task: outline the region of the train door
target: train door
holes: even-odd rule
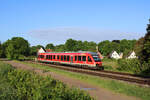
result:
[[[92,65],[93,65],[93,62],[90,55],[89,57],[88,55],[87,60],[87,64]]]
[[[73,56],[71,56],[71,63],[73,63]]]

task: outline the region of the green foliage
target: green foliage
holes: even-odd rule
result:
[[[106,40],[101,42],[98,44],[99,49],[104,56],[105,54],[105,56],[112,52],[112,48],[110,48],[110,41]]]
[[[55,48],[55,46],[51,43],[49,44],[47,44],[45,48],[47,49],[51,49],[54,50]]]
[[[111,70],[116,71],[114,70],[118,67],[118,63],[116,59],[108,59],[104,58],[103,60],[102,58],[102,65],[104,66],[104,70]]]
[[[91,42],[86,41],[82,42],[80,39],[79,41],[71,39],[68,39],[65,44],[64,47],[65,45],[65,51],[89,51],[96,52],[96,48],[97,44],[96,43],[91,41]]]
[[[132,72],[136,74],[140,74],[142,70],[141,67],[141,65],[138,59],[119,59],[118,61],[119,67],[117,69],[121,71],[127,71]]]
[[[121,41],[117,40],[116,41],[114,40],[111,42],[107,40],[103,41],[99,43],[98,44],[99,49],[104,56],[106,56],[111,53],[111,52],[115,50],[115,51],[119,52],[123,52],[124,56],[127,56],[129,52],[133,50],[134,48],[134,46],[136,42],[136,40],[130,40],[122,39],[124,40],[119,40]]]
[[[36,56],[37,54],[38,49],[43,48],[45,48],[41,45],[36,45],[38,46],[34,46],[30,47],[30,56]]]
[[[77,51],[77,48],[76,47],[77,41],[72,39],[68,39],[65,44],[65,49],[68,51]]]
[[[28,41],[24,39],[21,37],[14,37],[10,40],[8,40],[4,43],[3,47],[4,45],[4,51],[6,52],[4,52],[7,58],[12,59],[18,59],[20,55],[28,56],[29,54],[30,48],[29,50],[29,45]]]
[[[56,45],[55,47],[55,51],[58,52],[64,52],[65,50],[65,45],[63,44],[59,44],[61,45]]]
[[[2,55],[3,51],[1,41],[0,43],[0,57],[2,57]]]
[[[140,57],[141,57],[142,53],[143,44],[144,40],[144,38],[143,37],[139,39],[136,43],[134,47],[134,51],[135,50],[137,56]]]
[[[150,24],[148,24],[148,26],[146,30],[147,30],[147,32],[145,36],[144,35],[144,39],[142,43],[143,43],[141,47],[140,54],[140,58],[139,58],[141,62],[141,64],[144,64],[145,65],[145,63],[147,68],[144,68],[146,67],[144,66],[141,67],[145,67],[143,68],[147,70],[144,70],[144,72],[146,72],[150,70]],[[149,73],[150,73],[150,72],[149,71]]]
[[[59,81],[57,81],[53,79],[50,77],[43,77],[32,72],[20,70],[15,69],[11,66],[7,64],[4,64],[0,62],[0,79],[1,77],[0,84],[0,100],[94,100],[88,94],[78,89],[73,88],[71,89]]]

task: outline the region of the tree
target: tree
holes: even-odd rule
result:
[[[119,43],[120,43],[120,40],[112,40],[112,42]]]
[[[76,50],[79,51],[83,51],[84,46],[82,41],[80,40],[76,42]]]
[[[64,52],[65,50],[65,45],[63,44],[59,44],[61,45],[56,45],[55,47],[55,51],[58,52]]]
[[[150,24],[148,24],[148,26],[146,30],[147,30],[147,32],[145,36],[144,35],[143,48],[141,51],[141,55],[140,59],[142,62],[143,64],[143,61],[149,64],[150,66]],[[149,21],[150,21],[150,20],[149,19]]]
[[[102,55],[106,56],[110,53],[112,52],[113,48],[111,48],[111,42],[108,40],[104,40],[106,41],[103,41],[99,43],[98,42],[98,47],[100,51],[102,54]]]
[[[76,48],[77,44],[76,46],[77,42],[77,41],[72,39],[68,39],[65,44],[65,49],[68,51],[77,51],[77,46]]]
[[[49,44],[47,44],[45,48],[47,49],[51,49],[54,50],[55,48],[55,46],[51,43]]]
[[[85,51],[88,51],[88,41],[84,41],[83,44],[83,49],[81,50]]]
[[[3,51],[1,41],[0,43],[0,57],[2,57],[2,55]]]
[[[36,45],[38,46],[34,46],[30,47],[30,55],[34,56],[38,55],[37,54],[38,49],[43,48],[45,48],[41,45]]]
[[[7,48],[6,50],[6,54],[7,58],[12,59],[17,59],[19,57],[19,53],[15,51],[15,45],[12,43],[10,43]]]
[[[142,37],[135,43],[134,50],[135,52],[138,57],[141,57],[142,55],[142,50],[144,41],[144,37]]]
[[[95,52],[96,52],[96,48],[97,44],[95,42],[91,41],[92,42],[88,42],[88,51]]]
[[[21,37],[14,37],[10,40],[7,40],[5,44],[4,42],[4,46],[6,47],[4,47],[6,51],[5,53],[6,53],[7,58],[12,59],[17,59],[21,56],[29,56],[29,52],[30,50],[28,41]]]

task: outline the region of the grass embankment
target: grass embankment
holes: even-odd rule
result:
[[[54,68],[38,64],[33,64],[25,62],[19,62],[21,63],[29,65],[33,67],[39,68],[45,71],[45,72],[50,71],[66,76],[71,77],[77,79],[81,80],[79,81],[87,82],[94,85],[108,89],[118,93],[122,93],[127,95],[130,96],[134,96],[142,99],[143,100],[149,100],[150,96],[150,88],[142,87],[137,86],[132,84],[129,84],[122,82],[119,81],[106,79],[94,76],[87,75],[78,73],[70,72],[62,70],[61,70]]]
[[[59,81],[57,81],[53,79],[50,77],[44,77],[36,74],[32,72],[28,71],[19,70],[14,68],[10,65],[0,62],[0,100],[90,100],[94,99],[92,98],[86,93],[78,89],[73,88],[71,89]]]

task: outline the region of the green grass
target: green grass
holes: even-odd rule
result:
[[[17,69],[13,68],[11,65],[0,62],[0,100],[93,100],[93,98],[88,94],[87,93],[76,88],[68,88],[66,85],[59,81],[57,81],[50,77],[51,76],[44,77],[34,73],[34,72]]]
[[[117,60],[113,59],[103,59],[102,62],[103,62],[103,66],[109,66],[114,69],[118,67],[118,65]]]
[[[21,63],[26,64],[31,66],[34,67],[39,68],[47,72],[47,71],[51,71],[62,75],[74,78],[84,82],[87,82],[94,85],[105,88],[114,92],[121,93],[125,94],[129,96],[134,96],[142,99],[143,100],[149,100],[150,96],[150,88],[146,87],[140,87],[135,85],[122,82],[115,80],[111,80],[98,77],[94,76],[87,75],[78,73],[70,72],[62,70],[61,70],[54,68],[42,65],[37,64],[33,64],[24,62],[18,62]]]
[[[125,70],[120,70],[116,69],[119,68],[118,60],[114,59],[106,59],[106,58],[102,60],[103,64],[101,65],[103,65],[105,70],[118,72],[122,72],[126,73],[135,74],[133,71],[127,70],[129,71]]]

